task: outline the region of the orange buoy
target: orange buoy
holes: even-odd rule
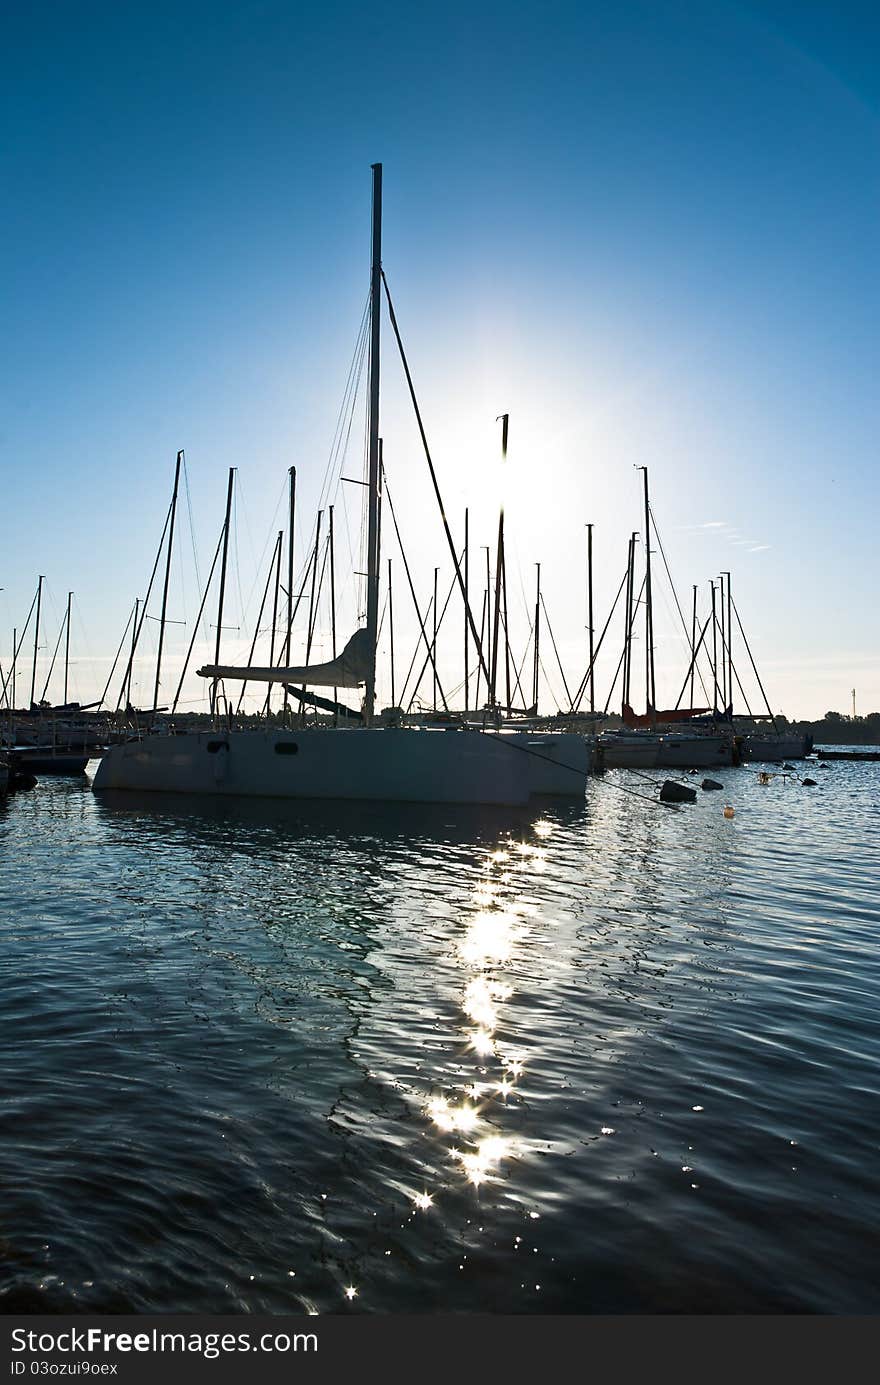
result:
[[[734,808],[730,805],[726,805],[723,810],[723,816],[728,819],[734,818],[735,813]]]

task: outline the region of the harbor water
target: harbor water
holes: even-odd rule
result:
[[[0,803],[0,1032],[2,1036],[0,1298],[3,1312],[121,1312],[878,1313],[876,1225],[880,1224],[880,769],[841,761],[760,782],[755,767],[719,772],[724,788],[678,810],[658,806],[654,778],[617,771],[590,782],[583,802],[545,800],[519,812],[96,796],[85,781],[51,780]]]

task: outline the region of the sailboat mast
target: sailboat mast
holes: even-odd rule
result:
[[[370,349],[369,415],[367,576],[367,627],[368,663],[366,680],[364,713],[366,725],[371,724],[375,703],[376,654],[378,634],[379,555],[379,402],[380,368],[382,187],[382,164],[372,164],[372,245],[370,309],[371,326]]]
[[[33,660],[31,689],[30,694],[30,705],[32,708],[34,701],[36,671],[38,652],[38,645],[41,603],[42,585],[45,579],[43,575],[40,575],[38,581],[37,603],[36,610],[36,619]]]
[[[335,662],[337,653],[336,628],[335,559],[334,516],[334,506],[329,507],[329,541],[330,587],[332,657]],[[338,697],[338,689],[334,686],[333,693],[333,699],[336,704]],[[334,724],[338,724],[338,710],[334,715]]]
[[[697,603],[697,595],[698,589],[696,584],[693,584],[693,593],[692,632],[691,649],[692,657],[690,675],[690,707],[693,708],[694,704],[694,682],[696,659]]]
[[[286,639],[284,643],[284,659],[287,666],[291,664],[291,649],[293,614],[294,543],[295,500],[296,496],[296,468],[292,465],[289,469],[289,506],[288,529],[288,566]],[[289,693],[285,684],[283,707],[283,720],[286,725],[288,718]]]
[[[229,472],[227,498],[223,536],[220,583],[214,665],[219,665],[227,566],[229,536],[231,524],[231,513],[235,468],[230,468]],[[210,706],[212,718],[215,714],[218,684],[219,680],[216,676],[212,683]]]
[[[392,571],[392,559],[388,558],[388,600],[389,622],[390,654],[391,694],[391,704],[392,708],[396,706],[395,671],[394,648],[393,594],[391,575]],[[335,640],[334,642],[334,657],[335,655]]]
[[[434,571],[433,598],[433,630],[431,651],[431,659],[433,675],[433,711],[437,711],[437,667],[436,663],[437,653],[438,609],[438,580],[439,568],[435,566]]]
[[[490,677],[489,704],[493,709],[496,705],[497,667],[501,600],[501,590],[504,561],[504,509],[502,504],[500,512],[496,556],[496,570],[495,593],[492,634],[492,655]],[[502,423],[502,460],[506,459],[507,453],[509,414],[499,416]]]
[[[134,614],[134,621],[132,629],[132,643],[128,669],[126,699],[126,717],[131,705],[133,666],[139,629],[138,620],[138,612],[140,604],[140,598],[136,598]]]
[[[534,636],[533,690],[532,703],[536,716],[537,714],[539,677],[539,664],[540,620],[541,586],[540,578],[541,572],[541,563],[536,563],[536,598]]]
[[[622,689],[622,698],[623,710],[629,704],[630,692],[631,651],[632,635],[633,578],[634,560],[634,549],[636,536],[633,532],[628,543],[628,551],[625,604],[624,659]]]
[[[275,649],[275,644],[277,628],[282,552],[283,531],[279,531],[278,536],[275,562],[276,566],[275,575],[272,624],[271,629],[269,665],[274,667]],[[269,682],[263,711],[268,718],[273,684]]]
[[[713,678],[713,710],[717,716],[718,705],[717,652],[717,630],[716,607],[716,588],[714,582],[710,582],[711,592],[711,599],[713,646],[712,664]]]
[[[64,680],[64,705],[67,706],[68,698],[69,664],[70,634],[71,608],[72,597],[73,593],[69,591],[68,596],[66,623],[65,673]]]
[[[722,712],[726,711],[728,698],[727,677],[725,604],[724,574],[719,574],[720,592],[720,616],[719,620],[721,644],[721,704]]]
[[[732,719],[733,696],[733,678],[734,674],[732,658],[732,643],[733,633],[732,620],[731,575],[728,571],[727,575],[727,644],[729,675],[728,681],[729,687],[729,702]]]
[[[645,598],[646,604],[646,710],[650,713],[652,725],[656,726],[656,698],[655,681],[651,574],[650,515],[648,481],[648,470],[647,466],[640,468],[643,472],[644,494],[646,573]]]
[[[593,604],[593,546],[592,535],[593,523],[588,523],[586,527],[588,535],[587,546],[587,586],[588,608],[589,649],[590,697],[590,710],[591,714],[595,712],[594,664],[594,627]]]
[[[469,650],[469,623],[468,619],[469,597],[469,512],[466,506],[465,511],[464,536],[464,597],[465,609],[464,632],[464,710],[469,711],[469,676],[468,672]]]
[[[172,555],[172,550],[180,470],[184,451],[180,450],[177,454],[170,520],[166,565],[161,613],[154,693],[153,713],[158,709],[161,664],[163,648]]]

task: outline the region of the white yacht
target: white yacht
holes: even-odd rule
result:
[[[149,735],[140,740],[111,748],[102,759],[93,779],[94,790],[131,790],[292,798],[523,805],[532,793],[583,794],[593,753],[580,736],[487,731],[464,727],[436,729],[378,725],[374,717],[380,561],[379,491],[380,471],[379,414],[379,333],[381,288],[381,165],[374,165],[370,326],[369,451],[366,627],[355,632],[340,655],[330,663],[299,667],[226,667],[216,663],[198,670],[205,678],[312,687],[364,689],[363,724],[348,728],[314,724],[297,729],[212,730],[175,735]]]

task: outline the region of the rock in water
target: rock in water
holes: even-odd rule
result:
[[[664,781],[660,791],[660,801],[673,803],[694,802],[698,796],[696,790],[684,785],[679,784],[673,781]]]

